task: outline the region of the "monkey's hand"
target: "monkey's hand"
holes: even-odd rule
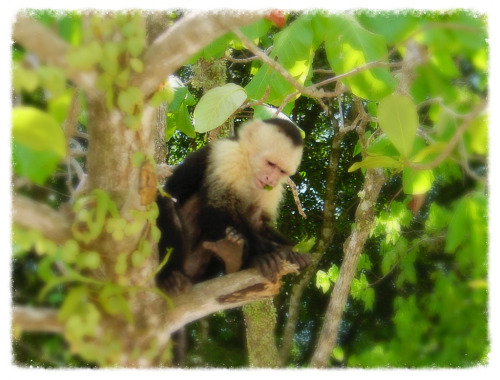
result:
[[[311,260],[311,256],[308,254],[303,254],[290,250],[287,254],[286,260],[292,264],[295,264],[299,266],[299,270],[303,269],[304,268],[310,264]]]
[[[242,264],[243,249],[245,241],[243,237],[232,227],[228,227],[226,230],[226,237],[215,242],[203,242],[203,247],[214,252],[218,256],[221,258],[225,265],[225,271],[227,274],[236,272],[241,268]]]
[[[172,271],[170,274],[161,280],[160,287],[164,289],[166,293],[172,296],[177,295],[186,291],[190,289],[192,285],[192,283],[189,278],[185,276],[185,275],[178,271]]]
[[[252,266],[256,267],[264,277],[273,282],[277,281],[277,276],[280,271],[282,267],[282,261],[287,259],[289,247],[283,247],[276,248],[273,252],[267,254],[263,254],[255,256],[252,261]]]
[[[275,250],[268,254],[255,256],[252,262],[253,266],[259,269],[260,273],[270,281],[275,282],[278,274],[282,268],[283,261],[288,261],[290,264],[298,266],[300,270],[309,265],[311,258],[309,254],[301,254],[292,250],[292,247],[288,246],[277,246]]]

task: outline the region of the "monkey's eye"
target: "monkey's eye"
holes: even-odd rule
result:
[[[272,161],[267,161],[267,165],[273,168],[277,165],[271,162]]]

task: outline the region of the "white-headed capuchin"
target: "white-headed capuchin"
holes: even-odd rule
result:
[[[284,183],[289,176],[295,173],[302,157],[303,140],[299,130],[292,122],[283,119],[251,120],[240,127],[236,137],[215,141],[187,156],[184,162],[175,168],[165,185],[165,191],[173,198],[160,196],[157,200],[160,212],[157,223],[162,233],[159,245],[160,262],[164,257],[169,247],[173,248],[171,255],[157,277],[158,285],[170,293],[184,292],[191,284],[213,278],[224,269],[228,273],[254,266],[269,280],[275,281],[283,259],[295,264],[302,268],[309,264],[309,256],[293,252],[291,243],[271,226],[276,222],[278,207],[282,197]]]

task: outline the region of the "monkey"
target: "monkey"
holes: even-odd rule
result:
[[[164,185],[164,190],[169,196],[159,196],[157,200],[159,211],[157,225],[162,234],[158,244],[160,261],[169,253],[169,259],[156,276],[158,285],[169,293],[179,293],[188,289],[192,284],[204,281],[221,272],[229,273],[255,266],[262,275],[271,281],[275,281],[284,259],[302,269],[310,263],[310,257],[293,251],[293,244],[273,227],[287,178],[295,173],[301,161],[304,143],[299,128],[289,120],[277,118],[263,120],[256,119],[248,121],[239,128],[235,137],[217,140],[190,154],[175,169]]]

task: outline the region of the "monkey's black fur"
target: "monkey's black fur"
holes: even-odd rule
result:
[[[256,266],[264,276],[274,281],[283,258],[302,267],[308,264],[309,258],[293,252],[291,242],[271,227],[266,216],[256,213],[258,220],[251,216],[252,210],[247,213],[243,213],[233,206],[239,204],[238,194],[229,192],[220,195],[227,198],[227,206],[214,206],[210,204],[208,197],[210,182],[206,180],[210,170],[210,157],[214,145],[208,145],[185,157],[185,161],[176,168],[165,184],[164,189],[172,198],[159,196],[157,200],[159,208],[158,226],[162,232],[159,247],[160,263],[167,252],[167,248],[171,247],[172,251],[167,263],[157,275],[157,281],[160,287],[174,293],[182,291],[191,284],[212,278],[223,272],[224,266],[221,260],[212,252],[203,248],[203,242],[214,242],[225,238],[228,227],[240,234],[244,241],[243,255],[241,269]],[[294,146],[302,146],[303,142],[299,130],[291,122],[281,119],[272,119],[264,121],[277,127],[284,138],[290,139]]]

